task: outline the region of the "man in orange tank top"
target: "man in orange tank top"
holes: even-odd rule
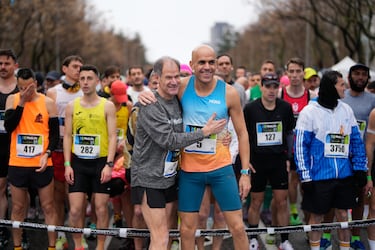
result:
[[[52,161],[50,157],[52,152],[57,146],[59,135],[59,131],[56,107],[52,99],[41,94],[37,93],[37,84],[34,73],[31,69],[23,68],[18,71],[17,76],[17,82],[20,92],[9,96],[6,102],[6,107],[4,123],[5,128],[11,135],[10,156],[8,178],[10,185],[12,196],[12,202],[11,219],[15,221],[23,221],[25,218],[25,212],[28,205],[25,201],[28,196],[28,188],[33,188],[38,189],[41,204],[45,217],[45,223],[49,225],[56,225],[56,215],[53,196],[54,189]],[[14,249],[21,250],[21,229],[13,229],[13,237]],[[56,236],[54,232],[49,232],[49,250],[55,249],[55,244]]]

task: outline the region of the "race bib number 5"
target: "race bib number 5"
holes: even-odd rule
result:
[[[217,134],[213,134],[196,143],[193,144],[186,147],[185,146],[184,152],[189,153],[211,154],[216,154],[216,148]],[[196,131],[203,128],[199,126],[187,125],[185,131],[187,132],[191,132]]]
[[[99,157],[100,149],[100,136],[98,135],[74,135],[74,154],[76,154],[78,158],[94,159]]]
[[[42,154],[43,150],[43,137],[42,135],[32,134],[18,134],[17,137],[17,142],[16,147],[17,155],[18,157],[31,158]]]

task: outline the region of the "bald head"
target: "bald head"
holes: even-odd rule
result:
[[[216,69],[217,65],[216,61],[216,54],[214,50],[211,46],[207,45],[201,45],[197,47],[192,51],[192,60],[190,61],[190,65],[193,71],[196,78],[196,81],[202,83],[209,83],[213,82],[214,78],[213,79]]]
[[[211,46],[204,44],[197,46],[192,52],[192,63],[195,63],[200,56],[204,55],[208,55],[212,56],[212,54],[214,58],[216,58],[216,54],[214,50]]]

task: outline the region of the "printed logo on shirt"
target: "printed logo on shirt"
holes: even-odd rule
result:
[[[42,114],[39,113],[36,117],[35,120],[36,123],[43,123],[43,118]]]
[[[209,100],[209,103],[213,104],[217,104],[217,105],[221,104],[221,101],[219,100]]]

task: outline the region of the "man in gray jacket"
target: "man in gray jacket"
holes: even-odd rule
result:
[[[141,204],[143,216],[151,234],[151,238],[150,249],[167,249],[168,243],[169,229],[172,222],[171,219],[173,216],[172,211],[176,211],[177,191],[176,180],[180,154],[180,149],[201,140],[208,135],[220,132],[224,127],[226,123],[226,119],[215,120],[215,113],[203,128],[194,132],[187,133],[183,133],[182,113],[177,96],[180,84],[180,65],[178,61],[169,57],[164,57],[156,61],[153,71],[159,76],[159,86],[155,94],[158,101],[146,106],[141,106],[138,114],[135,141],[133,151],[131,167],[132,199],[132,204]]]

